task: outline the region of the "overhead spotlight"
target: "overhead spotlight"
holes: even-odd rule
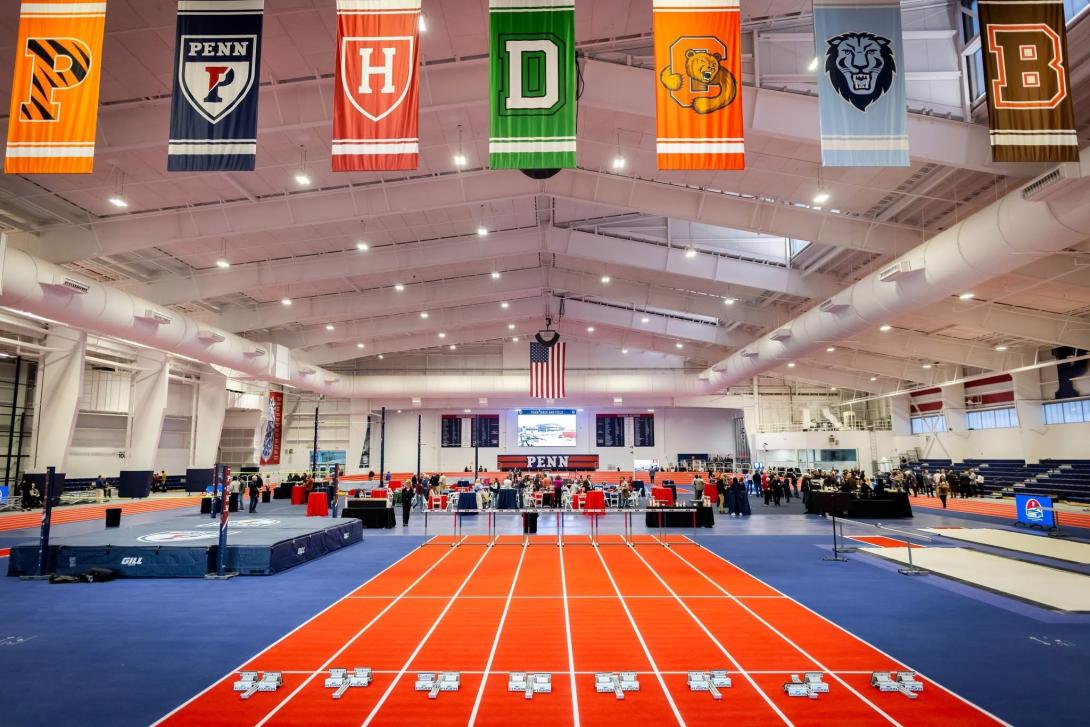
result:
[[[831,353],[836,351],[835,347],[834,347],[831,346],[826,348],[826,352]]]
[[[440,332],[437,334],[440,339],[442,339],[446,337],[446,333],[444,332]]]
[[[519,337],[516,336],[511,339],[511,341],[516,343],[519,342]]]
[[[822,205],[829,201],[831,195],[826,191],[820,190],[813,198],[813,204],[818,205]]]
[[[384,359],[384,355],[383,354],[379,354],[377,358],[381,360]]]
[[[613,170],[618,171],[625,169],[626,162],[625,157],[618,155],[612,159],[611,165]]]
[[[325,328],[327,331],[331,331],[335,330],[335,326],[332,324],[326,324]]]
[[[427,32],[427,25],[426,16],[421,12],[418,17],[418,29],[420,33]]]
[[[405,290],[405,286],[401,283],[397,283],[394,287],[395,291],[400,292],[404,291]]]
[[[508,309],[510,304],[506,301],[502,301],[500,304],[501,309]]]
[[[289,298],[285,298],[281,299],[281,301],[282,305],[287,306],[291,306],[293,301]]]
[[[829,388],[830,391],[836,391],[838,390],[837,387],[834,386]]]
[[[819,59],[815,56],[808,65],[807,70],[811,72],[817,70],[819,63]]]
[[[965,292],[959,295],[959,300],[966,301],[975,298],[975,293],[971,292]]]
[[[449,350],[453,351],[457,350],[457,345],[453,344],[451,344],[448,348],[449,348]]]
[[[1008,350],[1008,346],[1004,345],[997,345],[995,348],[996,351],[1003,352]]]
[[[467,159],[465,155],[461,153],[457,153],[453,155],[453,162],[455,166],[461,168],[467,166]]]
[[[108,202],[115,207],[124,209],[129,207],[128,201],[124,198],[118,195],[115,195],[108,198]]]
[[[875,376],[871,376],[870,379],[871,382],[873,382],[877,381],[877,377]]]
[[[879,327],[880,332],[887,332],[891,330],[892,326],[888,324],[884,324]]]
[[[629,350],[627,348],[623,348],[621,351],[622,354],[628,354]]]
[[[655,410],[653,408],[649,408],[646,410],[650,413],[654,413]]]
[[[649,317],[645,316],[644,316],[642,317],[641,318],[641,323],[647,323],[650,321]]]
[[[793,368],[797,365],[793,362],[790,362],[786,365],[790,368]]]
[[[479,226],[477,230],[477,236],[482,237],[488,236],[489,232],[487,228],[483,226]]]
[[[223,269],[231,268],[231,263],[225,259],[221,258],[216,261],[216,266]]]
[[[464,408],[464,413],[471,413],[471,409],[466,408],[465,410]]]
[[[516,327],[514,323],[509,323],[507,326],[508,330],[514,330]]]
[[[684,348],[683,343],[679,342],[678,342],[676,343],[675,344],[675,348],[680,349]]]
[[[728,306],[731,306],[735,304],[736,300],[736,299],[727,297],[723,301],[723,303]]]
[[[495,280],[496,279],[500,279],[502,274],[498,271],[492,271],[491,274],[491,278]]]
[[[697,253],[696,249],[690,246],[685,253],[685,257],[691,259],[696,257]]]
[[[419,314],[422,319],[426,319],[429,318],[429,313],[426,311],[421,311]]]
[[[397,415],[402,413],[402,410],[398,409],[400,410],[396,410]]]
[[[357,242],[356,246],[359,251],[365,251],[369,250],[369,243],[362,241]]]
[[[611,279],[609,275],[604,275],[601,277],[601,281],[603,284],[607,284],[611,282]]]
[[[923,369],[930,369],[932,368],[932,364],[928,363],[924,363],[922,366]]]
[[[362,349],[365,348],[365,344],[363,343],[357,343],[356,346],[358,349]]]
[[[585,330],[589,333],[593,333],[595,330],[596,329],[592,326],[588,326]]]

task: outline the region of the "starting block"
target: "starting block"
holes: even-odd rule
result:
[[[416,691],[427,691],[429,699],[436,699],[441,691],[458,691],[460,688],[460,673],[456,672],[445,672],[443,673],[418,673],[415,685]]]
[[[614,693],[616,698],[620,700],[624,698],[624,692],[629,691],[639,691],[640,689],[637,675],[635,672],[620,672],[618,673],[597,673],[595,676],[595,684],[597,693]]]
[[[783,685],[784,690],[790,697],[806,697],[812,699],[817,699],[819,694],[825,693],[829,693],[829,685],[823,681],[824,672],[806,672],[802,679],[797,675],[791,675],[791,681]]]
[[[239,672],[239,680],[234,683],[232,691],[241,692],[241,699],[248,699],[258,692],[276,692],[282,684],[282,674],[278,672],[265,672],[258,678],[259,672],[253,671]]]
[[[901,672],[876,672],[872,674],[871,684],[882,692],[899,692],[910,699],[917,699],[917,693],[923,691],[924,684],[916,679],[916,672],[910,671]]]
[[[732,682],[726,670],[706,672],[688,672],[687,680],[689,689],[694,692],[709,692],[714,700],[722,700],[722,694],[719,689],[732,687]]]
[[[350,687],[368,687],[372,680],[372,668],[357,667],[351,671],[341,668],[331,668],[329,674],[324,683],[324,687],[337,690],[332,694],[332,699],[340,699]]]
[[[536,673],[510,672],[509,677],[508,688],[509,692],[523,692],[527,700],[532,699],[535,693],[551,693],[551,673]]]

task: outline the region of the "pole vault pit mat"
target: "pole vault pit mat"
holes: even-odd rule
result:
[[[51,539],[50,561],[54,573],[69,575],[81,574],[93,567],[109,568],[122,577],[151,578],[201,577],[215,570],[219,521],[191,514],[184,514],[153,524],[124,525],[102,532],[68,536],[56,535]],[[270,575],[317,558],[346,546],[362,541],[362,523],[355,519],[332,519],[285,515],[265,517],[240,517],[231,519],[225,560],[226,570],[245,575]],[[8,566],[8,576],[33,575],[37,571],[38,547],[37,543],[12,547]]]

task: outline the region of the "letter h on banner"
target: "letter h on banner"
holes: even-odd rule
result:
[[[332,150],[333,171],[364,171],[409,170],[417,168],[419,148],[418,21],[420,13],[420,0],[337,0],[338,32],[334,109],[334,128]]]

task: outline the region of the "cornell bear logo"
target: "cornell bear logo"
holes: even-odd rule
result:
[[[697,114],[709,114],[728,106],[737,96],[737,82],[733,74],[724,65],[725,53],[711,52],[705,49],[690,48],[685,51],[684,72],[675,72],[673,63],[662,70],[660,80],[663,86],[671,92],[671,96],[683,107],[692,108]],[[714,95],[703,95],[713,91]]]
[[[889,39],[867,32],[848,32],[827,39],[825,70],[834,89],[841,97],[861,111],[866,111],[867,107],[876,102],[891,88],[897,68]]]

